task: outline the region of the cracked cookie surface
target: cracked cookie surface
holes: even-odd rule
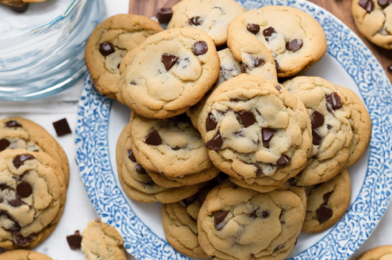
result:
[[[54,260],[51,258],[43,254],[32,251],[26,250],[15,250],[6,252],[0,254],[0,260]]]
[[[375,248],[372,249],[368,251],[358,258],[357,260],[391,260],[392,258],[392,246],[390,245],[385,245],[387,246],[382,246]]]

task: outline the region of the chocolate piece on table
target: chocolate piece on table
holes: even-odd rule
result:
[[[81,248],[81,244],[82,238],[78,229],[73,235],[70,235],[66,237],[68,243],[70,248],[73,249],[79,249]]]
[[[55,122],[53,122],[53,125],[57,134],[58,138],[59,137],[66,135],[73,133],[72,132],[66,118],[64,118]]]

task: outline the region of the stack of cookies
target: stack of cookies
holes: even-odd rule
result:
[[[284,259],[292,250],[301,231],[315,233],[330,228],[344,215],[350,203],[351,185],[347,168],[358,162],[368,146],[371,129],[370,117],[361,99],[350,90],[317,77],[294,76],[303,73],[323,57],[327,48],[326,38],[322,28],[314,18],[295,8],[279,6],[268,6],[247,12],[233,0],[183,0],[171,9],[161,9],[158,15],[159,20],[169,22],[167,31],[148,18],[132,15],[115,16],[99,25],[92,35],[86,49],[86,62],[98,91],[132,108],[131,120],[119,137],[116,154],[119,179],[126,194],[135,201],[149,203],[158,201],[162,203],[162,221],[168,242],[178,251],[191,257],[222,259]]]

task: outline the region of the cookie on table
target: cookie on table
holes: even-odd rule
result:
[[[88,223],[82,234],[82,240],[81,244],[82,250],[85,255],[87,260],[96,260],[98,255],[99,260],[126,260],[127,258],[125,250],[123,247],[124,240],[114,227],[104,223],[97,219]]]
[[[42,151],[48,154],[61,165],[66,185],[69,183],[69,165],[67,156],[63,149],[57,141],[42,127],[27,119],[19,117],[12,117],[0,120],[0,152],[7,149],[25,149],[31,151]]]
[[[305,220],[302,231],[306,233],[317,233],[328,229],[336,224],[345,214],[350,204],[351,196],[351,183],[348,171],[344,169],[332,179],[324,183],[318,185],[306,187],[305,188],[307,195],[307,210]]]
[[[15,250],[6,252],[0,254],[0,260],[54,260],[51,258],[43,254],[32,251],[26,250]]]
[[[196,104],[213,85],[219,76],[219,69],[220,61],[213,41],[206,33],[199,29],[193,28],[181,28],[179,29],[172,29],[153,35],[132,51],[125,56],[120,67],[123,83],[120,88],[121,95],[125,103],[135,112],[145,117],[152,118],[169,118],[183,113],[192,106]]]
[[[173,15],[168,25],[168,29],[177,28],[183,28],[192,27],[200,29],[206,32],[214,41],[217,46],[225,44],[227,41],[227,29],[231,20],[247,11],[234,0],[184,0],[172,7]]]
[[[119,14],[109,18],[97,26],[91,35],[86,45],[85,54],[85,62],[95,86],[99,92],[119,101],[122,101],[119,91],[119,86],[121,79],[119,72],[119,66],[125,54],[133,49],[143,42],[148,37],[164,30],[158,23],[147,17],[130,14]]]
[[[375,248],[372,249],[368,251],[359,257],[357,260],[391,260],[392,258],[392,246],[390,245],[385,245],[387,246],[382,246]]]
[[[311,16],[295,8],[284,6],[266,6],[256,10],[251,10],[235,18],[229,26],[228,31],[228,45],[236,59],[240,61],[240,56],[245,52],[252,51],[259,52],[266,47],[270,50],[275,60],[277,72],[279,77],[289,77],[308,69],[323,57],[327,49],[327,44],[325,34],[319,23]]]
[[[352,11],[356,25],[360,33],[373,43],[381,47],[389,50],[392,49],[392,2],[388,0],[352,0]]]
[[[306,201],[306,196],[303,188],[293,187],[289,189],[284,188],[267,193],[260,193],[256,191],[240,187],[228,181],[216,187],[209,192],[206,199],[201,208],[198,219],[198,225],[199,243],[204,252],[212,258],[219,260],[228,259],[284,259],[290,252],[295,245],[305,217]]]
[[[348,101],[340,91],[340,87],[328,81],[318,77],[297,77],[284,83],[283,87],[300,99],[304,104],[307,109],[312,125],[312,132],[313,142],[311,154],[310,154],[305,168],[300,174],[295,177],[299,186],[310,186],[330,180],[340,172],[346,164],[350,155],[350,146],[352,141],[353,135],[350,122],[351,113]],[[362,150],[357,152],[362,154]]]
[[[58,171],[62,171],[58,163],[45,153],[41,152],[31,152],[26,150],[19,149],[15,150],[6,150],[0,153],[0,208],[1,212],[0,225],[0,247],[7,249],[32,248],[36,246],[49,236],[59,222],[63,212],[65,203],[66,191],[65,184],[60,180]]]
[[[216,167],[230,176],[232,181],[241,186],[263,192],[267,192],[277,188],[289,179],[295,176],[305,167],[309,150],[311,146],[311,126],[309,117],[302,102],[275,81],[267,81],[260,77],[242,74],[220,85],[211,95],[204,106],[199,117],[199,129],[209,153],[209,157]]]
[[[175,203],[193,195],[199,191],[205,184],[199,184],[170,189],[161,186],[155,183],[146,170],[137,162],[132,149],[132,140],[130,132],[130,123],[123,130],[118,140],[116,150],[116,156],[118,176],[125,193],[133,200],[146,203],[152,203],[158,201],[162,203]]]

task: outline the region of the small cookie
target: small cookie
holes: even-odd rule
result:
[[[306,233],[316,233],[321,232],[335,225],[343,216],[346,212],[350,204],[351,196],[351,183],[348,171],[345,169],[332,179],[324,183],[318,185],[306,187],[305,189],[307,194],[307,210],[305,220],[302,231]]]
[[[109,18],[97,26],[91,35],[86,45],[85,54],[85,62],[95,86],[100,93],[109,96],[110,98],[117,99],[122,102],[122,99],[119,93],[119,87],[121,79],[119,72],[119,66],[125,54],[133,49],[143,42],[148,37],[164,30],[158,23],[147,17],[130,14],[119,14]]]
[[[373,43],[381,47],[389,50],[392,49],[392,1],[384,0],[352,0],[352,11],[356,25],[360,33]]]
[[[234,56],[237,60],[241,60],[240,57],[244,52],[254,52],[258,53],[266,47],[270,50],[275,60],[279,77],[288,77],[308,69],[323,57],[327,49],[327,44],[325,34],[321,26],[314,18],[298,9],[285,6],[266,6],[256,10],[251,10],[235,18],[229,26],[228,31],[228,44]]]
[[[168,25],[168,29],[194,27],[205,31],[214,41],[217,46],[225,44],[227,41],[227,29],[231,21],[237,16],[247,11],[233,0],[184,0],[172,7],[173,17]]]
[[[54,260],[51,258],[43,254],[32,251],[26,250],[15,250],[6,252],[0,254],[0,260]]]
[[[267,81],[260,77],[242,74],[220,85],[209,97],[200,115],[199,127],[206,146],[209,150],[209,156],[212,162],[222,171],[231,176],[230,180],[241,186],[263,192],[267,192],[277,188],[290,178],[296,175],[305,167],[309,150],[311,146],[311,124],[305,108],[302,102],[282,87],[276,81]]]
[[[357,260],[391,260],[392,258],[392,246],[386,245],[388,246],[382,246],[375,248],[372,249],[368,251],[358,258]]]
[[[82,234],[82,243],[81,241],[82,250],[85,255],[87,260],[94,260],[98,259],[103,260],[127,260],[126,252],[123,247],[124,242],[121,236],[114,227],[106,224],[97,219],[88,223]]]
[[[132,140],[130,132],[130,124],[128,124],[122,132],[118,140],[116,150],[116,156],[118,176],[125,193],[132,199],[139,202],[150,203],[158,201],[165,203],[174,203],[191,196],[198,192],[205,184],[201,183],[196,185],[186,186],[179,188],[167,189],[155,183],[144,168],[137,162],[132,149]]]
[[[180,29],[172,29],[153,35],[132,51],[125,56],[120,67],[120,72],[122,76],[123,82],[120,87],[120,91],[125,103],[135,112],[145,117],[152,118],[169,118],[183,113],[191,106],[195,105],[214,84],[219,75],[219,57],[212,39],[202,30],[194,28],[182,28]]]
[[[304,104],[307,110],[312,123],[312,131],[313,143],[312,150],[305,168],[300,174],[295,177],[299,186],[310,186],[330,180],[340,172],[346,164],[350,153],[350,147],[353,135],[349,119],[351,115],[350,109],[348,101],[341,93],[338,86],[328,81],[318,77],[297,77],[291,80],[287,81],[283,85],[287,90],[299,98]]]
[[[200,210],[198,221],[199,242],[201,247],[207,255],[217,260],[230,259],[284,259],[290,252],[295,245],[305,217],[306,201],[306,196],[303,188],[292,187],[289,189],[283,186],[281,190],[276,190],[269,193],[260,193],[256,191],[240,187],[228,181],[226,181],[213,189],[208,193],[207,197]]]
[[[59,163],[62,168],[65,182],[68,187],[69,180],[69,165],[67,156],[63,149],[57,141],[42,127],[27,119],[19,117],[13,117],[11,118],[7,118],[0,120],[0,152],[7,149],[25,149],[31,151],[42,151],[48,154]]]

